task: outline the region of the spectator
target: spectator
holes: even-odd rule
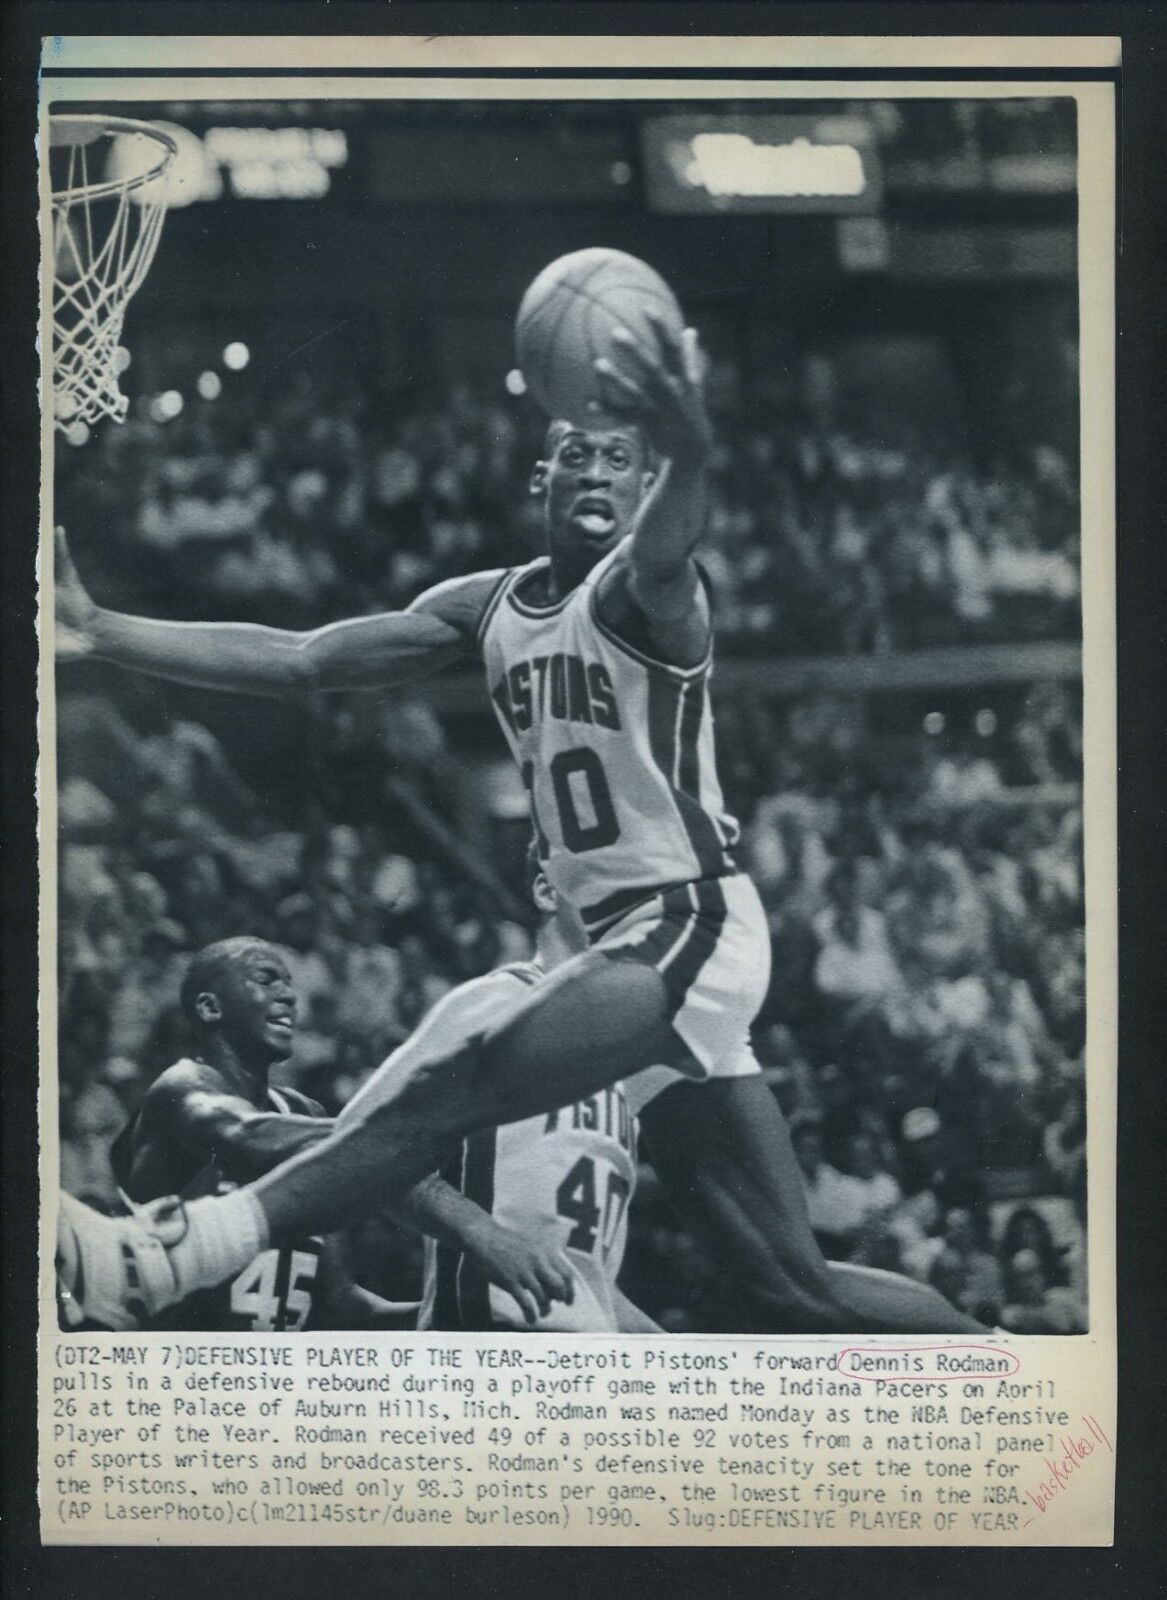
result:
[[[944,1223],[943,1235],[946,1253],[956,1257],[961,1264],[962,1284],[961,1296],[955,1303],[981,1321],[994,1325],[998,1320],[1004,1296],[1002,1273],[996,1258],[987,1247],[982,1225],[979,1233],[972,1214],[967,1208],[955,1207],[949,1211]]]
[[[924,1189],[906,1199],[903,1205],[888,1220],[888,1231],[896,1241],[904,1270],[922,1281],[927,1281],[935,1260],[945,1246],[939,1231],[944,1213],[932,1190]]]
[[[109,1047],[114,1055],[134,1060],[139,1058],[162,1010],[177,1002],[185,964],[178,955],[186,943],[185,930],[168,919],[161,919],[146,930],[137,959],[127,964],[112,992],[109,1011]]]
[[[1063,1253],[1055,1244],[1049,1224],[1041,1213],[1031,1205],[1019,1205],[1011,1214],[1003,1232],[999,1248],[1000,1259],[1007,1265],[1020,1253],[1026,1252],[1037,1256],[1045,1282],[1050,1286],[1061,1287],[1068,1281]]]
[[[1050,1285],[1039,1251],[1026,1248],[1009,1257],[1006,1268],[1007,1300],[1001,1314],[1001,1325],[1012,1332],[1032,1334],[1070,1334],[1086,1332],[1085,1307],[1071,1289]]]
[[[380,917],[375,910],[364,908],[357,912],[351,940],[345,950],[337,1018],[340,1027],[349,1035],[364,1035],[379,1040],[389,1037],[395,1015],[395,1002],[402,980],[402,963],[398,954],[382,942]]]
[[[967,1310],[969,1302],[969,1277],[967,1260],[959,1251],[943,1244],[928,1270],[927,1281],[957,1307]]]
[[[845,1257],[865,1218],[865,1192],[860,1182],[846,1176],[825,1160],[820,1125],[809,1119],[796,1124],[792,1131],[794,1151],[803,1177],[811,1226],[825,1254],[835,1258]]]
[[[312,1022],[322,1006],[335,1005],[337,984],[335,976],[321,953],[323,927],[316,905],[307,894],[298,893],[280,902],[275,911],[277,935],[300,1005],[308,1013],[304,1021]]]
[[[864,1223],[872,1222],[895,1209],[902,1200],[902,1192],[898,1182],[889,1170],[880,1163],[873,1138],[864,1133],[855,1133],[847,1141],[847,1171],[860,1192]]]
[[[1081,1083],[1073,1083],[1065,1089],[1053,1121],[1049,1123],[1043,1136],[1043,1155],[1050,1176],[1061,1192],[1070,1198],[1079,1219],[1084,1220],[1086,1191],[1086,1112],[1084,1088]]]
[[[103,1079],[95,1076],[69,1102],[62,1132],[61,1183],[67,1190],[106,1213],[117,1209],[120,1194],[110,1161],[110,1147],[125,1121],[125,1108],[115,1092]]]

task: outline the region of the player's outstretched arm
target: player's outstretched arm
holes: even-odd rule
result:
[[[707,517],[706,474],[714,440],[702,392],[702,358],[694,329],[687,329],[679,340],[661,319],[649,313],[658,340],[655,355],[648,352],[630,336],[618,331],[612,336],[622,353],[622,371],[605,358],[595,364],[607,406],[637,422],[660,461],[658,473],[638,513],[630,544],[634,597],[651,622],[667,624],[691,613],[701,591],[691,553],[704,531]]]
[[[401,1223],[468,1254],[489,1282],[503,1289],[517,1302],[530,1325],[549,1313],[554,1302],[572,1303],[573,1275],[565,1254],[556,1247],[506,1228],[435,1173],[419,1182],[401,1201],[394,1204],[390,1213]]]
[[[155,676],[200,687],[282,698],[306,693],[390,687],[433,673],[471,653],[478,621],[500,573],[475,574],[439,585],[418,598],[407,610],[345,620],[303,633],[244,623],[193,623],[137,617],[95,605],[75,571],[62,531],[58,529],[56,590],[58,651],[65,659],[88,655]]]
[[[184,1148],[205,1159],[216,1159],[226,1178],[241,1184],[266,1172],[295,1155],[325,1141],[334,1131],[334,1122],[327,1117],[259,1111],[245,1099],[191,1084],[157,1082],[150,1098],[150,1120]]]

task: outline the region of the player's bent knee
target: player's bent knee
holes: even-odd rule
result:
[[[772,1295],[790,1301],[815,1305],[825,1313],[839,1308],[834,1286],[825,1262],[801,1257],[795,1260],[788,1256],[772,1259],[764,1278],[765,1286]]]

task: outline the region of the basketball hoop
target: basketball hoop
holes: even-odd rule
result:
[[[63,430],[78,422],[90,423],[105,415],[123,422],[129,405],[117,382],[126,360],[119,344],[126,305],[141,284],[153,260],[166,208],[168,172],[178,151],[174,139],[161,129],[130,119],[92,115],[57,115],[49,118],[49,172],[52,225],[52,357],[55,424]]]

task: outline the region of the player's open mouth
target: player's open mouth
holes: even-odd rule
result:
[[[597,498],[585,497],[579,501],[573,509],[572,524],[590,538],[607,538],[616,527],[616,520],[609,502]]]
[[[290,1037],[293,1029],[293,1019],[291,1015],[284,1013],[268,1015],[268,1027]]]

